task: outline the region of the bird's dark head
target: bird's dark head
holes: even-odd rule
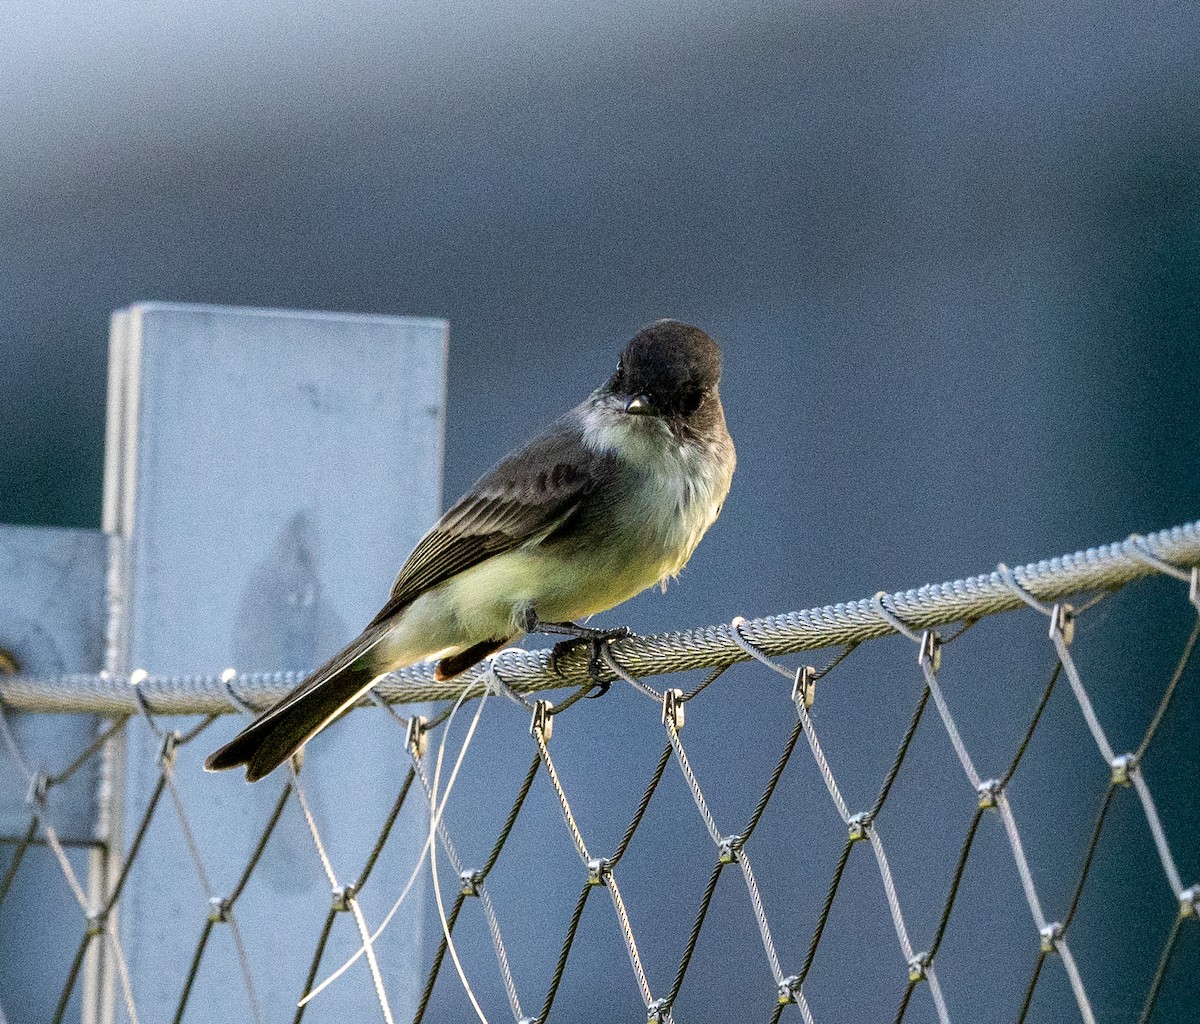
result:
[[[721,374],[721,351],[716,342],[699,328],[673,320],[661,320],[639,331],[622,352],[617,370],[605,387],[609,394],[624,401],[624,411],[636,415],[662,416],[674,420],[686,420],[701,411],[706,404],[718,403],[717,390]]]

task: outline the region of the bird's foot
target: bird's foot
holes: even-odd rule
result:
[[[593,632],[597,635],[572,637],[555,644],[551,651],[551,666],[561,675],[559,661],[581,646],[589,646],[588,673],[596,687],[595,691],[586,696],[593,698],[603,696],[611,687],[611,680],[601,677],[604,666],[603,652],[607,644],[613,639],[623,639],[633,635],[627,627],[619,627],[608,630],[597,630]]]
[[[540,621],[531,610],[526,617],[526,631],[563,635],[567,638],[555,644],[551,651],[550,662],[555,672],[561,675],[560,661],[581,646],[589,646],[588,673],[598,690],[589,697],[599,697],[606,693],[611,685],[611,680],[602,679],[604,646],[612,640],[628,638],[634,634],[625,626],[607,629],[583,626],[573,622],[553,623]]]

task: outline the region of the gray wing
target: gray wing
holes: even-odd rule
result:
[[[396,579],[389,600],[372,621],[372,627],[390,617],[427,590],[497,554],[510,551],[530,541],[553,533],[577,510],[584,499],[613,468],[614,456],[597,454],[583,444],[578,427],[569,414],[525,447],[504,460],[451,507],[414,549]]]

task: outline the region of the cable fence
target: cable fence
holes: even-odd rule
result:
[[[605,677],[625,683],[605,764],[587,764],[572,752],[597,705],[582,655],[551,668],[547,651],[503,651],[457,685],[436,683],[423,667],[381,678],[362,713],[394,720],[396,762],[406,764],[391,807],[351,870],[329,851],[338,802],[355,795],[318,793],[322,779],[292,762],[244,860],[206,843],[177,773],[196,772],[227,711],[250,716],[297,681],[288,674],[76,675],[50,681],[0,676],[0,733],[11,767],[28,785],[26,828],[3,839],[8,858],[0,885],[0,927],[13,901],[40,898],[21,889],[22,867],[34,850],[49,850],[78,909],[80,941],[57,988],[56,1024],[107,971],[119,1020],[206,1021],[202,982],[237,979],[251,1021],[338,1019],[338,994],[348,985],[369,985],[383,1021],[614,1019],[607,1006],[654,1023],[704,1019],[735,990],[742,1020],[821,1022],[870,1019],[960,1021],[1035,1020],[1039,1005],[1072,1005],[1079,1021],[1168,1021],[1200,1000],[1194,961],[1199,903],[1196,818],[1163,814],[1154,795],[1165,776],[1184,794],[1198,783],[1195,649],[1200,630],[1200,522],[1069,556],[903,593],[682,633],[615,641],[603,651]],[[82,877],[55,827],[52,794],[92,759],[103,758],[135,720],[156,736],[155,781],[125,850],[112,852],[100,879]],[[206,903],[180,912],[173,1005],[147,1005],[125,963],[121,895],[145,845],[170,818],[183,841],[177,870],[198,885]],[[275,928],[312,927],[312,959],[284,966],[263,955],[271,937],[246,934],[237,915],[283,830],[306,833],[305,870],[321,870],[331,895],[324,908],[275,906]],[[1129,846],[1134,826],[1154,852],[1120,877],[1148,912],[1138,935],[1079,935],[1090,914],[1099,921],[1112,909],[1087,894],[1107,848]],[[19,715],[55,710],[110,715],[93,740],[53,773],[33,762],[12,723]],[[851,689],[866,703],[864,734],[848,742],[828,701]],[[297,976],[294,1005],[264,1005],[255,979],[287,968]],[[1140,991],[1113,999],[1107,978],[1117,961],[1142,963]],[[1005,659],[1019,645],[1047,669],[1030,689]],[[979,658],[960,652],[1001,611],[1021,610],[1003,623],[1015,636],[982,638]],[[399,829],[416,830],[415,856],[380,869]],[[388,945],[398,932],[425,929],[418,964]],[[1173,591],[1144,597],[1130,582],[1166,576]],[[1094,804],[1089,826],[1064,810],[1077,783],[1076,805]],[[886,911],[887,931],[858,920],[864,906]],[[505,764],[473,754],[492,732]],[[994,910],[996,892],[1016,893],[1021,906]],[[815,664],[780,661],[803,651],[822,651]],[[742,807],[730,807],[729,776],[738,776]],[[1007,983],[989,992],[987,958]],[[1004,729],[992,729],[980,706],[996,709]],[[1134,630],[1138,604],[1150,608],[1149,624]],[[1013,909],[1015,944],[999,940]],[[1125,802],[1141,816],[1114,824]],[[1172,653],[1141,656],[1141,644]]]

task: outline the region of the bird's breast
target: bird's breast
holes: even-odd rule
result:
[[[663,451],[660,457],[644,466],[645,486],[648,493],[646,527],[661,550],[663,562],[660,578],[676,575],[684,566],[707,531],[716,520],[729,489],[731,474],[715,452],[696,445],[673,443]]]
[[[731,445],[725,432],[709,441],[682,441],[660,420],[620,415],[593,425],[590,443],[617,454],[622,471],[617,487],[621,493],[605,505],[611,520],[607,526],[628,556],[635,556],[647,586],[680,572],[719,513],[730,486],[734,463]]]

